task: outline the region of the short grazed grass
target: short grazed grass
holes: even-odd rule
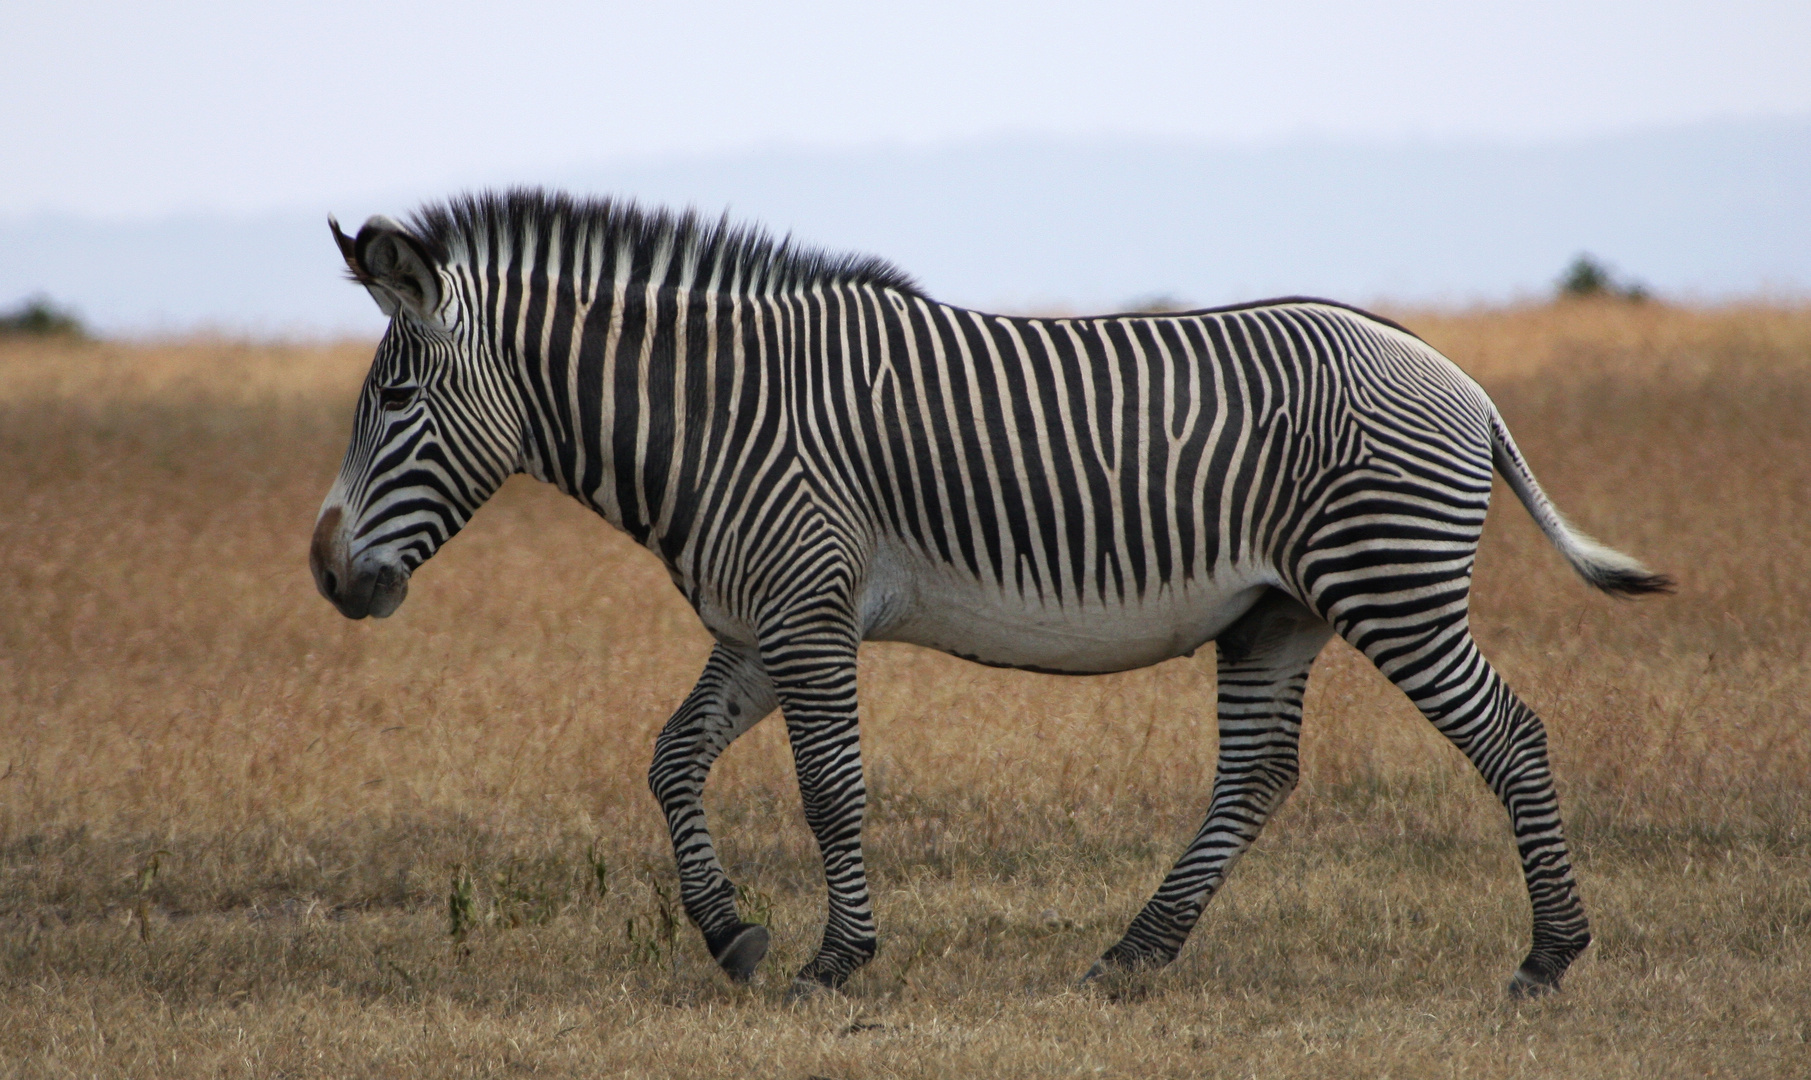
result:
[[[518,479],[413,581],[409,602],[389,621],[348,623],[315,595],[305,567],[308,532],[337,462],[368,347],[0,342],[0,1076],[1053,1076],[1799,1076],[1811,1074],[1811,492],[1811,310],[1576,303],[1534,309],[1399,315],[1485,381],[1558,504],[1591,532],[1681,579],[1675,598],[1618,604],[1579,585],[1504,491],[1480,557],[1473,625],[1487,652],[1547,723],[1595,941],[1556,999],[1516,1006],[1502,987],[1526,946],[1526,901],[1503,815],[1465,763],[1349,648],[1330,645],[1310,685],[1302,784],[1213,904],[1180,962],[1152,978],[1085,993],[1073,981],[1121,931],[1200,820],[1215,759],[1210,657],[1080,680],[993,671],[898,645],[863,654],[864,744],[873,796],[868,843],[883,949],[840,997],[792,1008],[781,1001],[786,978],[816,944],[823,885],[778,722],[765,723],[724,755],[706,797],[726,862],[775,931],[775,948],[753,987],[728,986],[677,911],[664,827],[642,780],[655,733],[702,664],[709,642],[652,558],[552,491]]]

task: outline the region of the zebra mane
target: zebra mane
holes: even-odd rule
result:
[[[477,238],[488,238],[485,247],[500,241],[512,247],[528,236],[545,238],[557,223],[562,234],[588,233],[601,237],[607,250],[617,250],[625,240],[631,253],[631,280],[646,280],[658,249],[669,243],[674,265],[688,257],[703,268],[723,259],[726,281],[735,269],[743,279],[760,278],[764,291],[789,289],[821,282],[865,284],[920,295],[914,279],[886,260],[873,256],[831,253],[794,243],[789,236],[777,240],[760,226],[733,225],[728,218],[706,219],[690,208],[682,212],[645,208],[630,199],[573,197],[562,192],[526,187],[461,195],[444,202],[424,205],[410,217],[414,233],[441,260],[472,252]]]

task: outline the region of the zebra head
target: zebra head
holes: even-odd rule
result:
[[[312,538],[310,564],[318,590],[347,618],[388,617],[403,603],[412,571],[434,554],[521,463],[521,416],[518,395],[475,329],[477,321],[464,310],[456,274],[434,244],[389,218],[370,218],[352,239],[330,217],[330,225],[353,279],[364,285],[391,322],[379,345],[356,408],[350,443],[337,479],[324,500]]]

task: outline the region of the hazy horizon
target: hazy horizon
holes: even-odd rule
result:
[[[825,247],[891,258],[942,299],[981,307],[1113,307],[1157,292],[1202,305],[1273,293],[1319,292],[1350,301],[1461,304],[1543,294],[1573,255],[1589,251],[1667,298],[1806,293],[1811,279],[1811,6],[1779,0],[1736,0],[1712,9],[1678,0],[1576,0],[1572,3],[1290,0],[1265,6],[1134,0],[1107,8],[1074,0],[929,0],[906,9],[804,2],[754,7],[713,0],[658,5],[529,0],[504,13],[472,0],[324,1],[304,9],[185,0],[149,7],[118,0],[78,0],[12,12],[1,46],[0,308],[38,291],[77,308],[102,332],[371,333],[382,324],[364,297],[342,284],[321,222],[330,211],[349,224],[475,187],[525,182],[723,211]]]
[[[1544,297],[1571,258],[1587,252],[1664,299],[1691,302],[1760,295],[1789,300],[1811,295],[1811,119],[1810,115],[1785,119],[1693,123],[1610,136],[1523,143],[1436,139],[1409,143],[1303,140],[1241,145],[1132,137],[972,139],[922,147],[784,148],[585,166],[515,177],[502,170],[488,184],[527,183],[729,215],[822,248],[873,253],[896,263],[940,300],[996,310],[1113,310],[1156,295],[1199,306],[1284,294],[1315,294],[1362,304],[1452,307]],[[465,188],[424,186],[256,213],[195,213],[126,220],[58,213],[0,219],[0,308],[39,292],[75,309],[103,334],[182,334],[201,328],[267,337],[377,333],[383,321],[361,290],[345,284],[324,221],[330,212],[351,228],[373,212],[398,216]]]

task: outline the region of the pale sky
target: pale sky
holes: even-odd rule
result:
[[[311,4],[64,2],[8,5],[0,48],[0,218],[54,212],[115,219],[321,207],[378,193],[438,194],[462,185],[533,180],[580,165],[718,154],[759,147],[882,147],[1008,136],[1132,136],[1189,142],[1544,141],[1703,120],[1811,114],[1811,2],[1536,2],[1221,3],[931,2],[874,4],[335,2]]]

